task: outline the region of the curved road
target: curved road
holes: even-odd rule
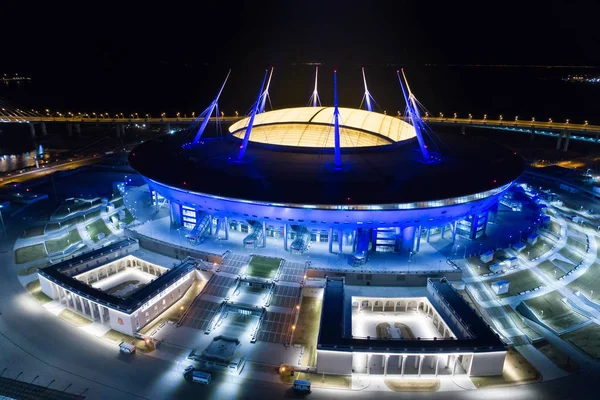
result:
[[[289,386],[276,383],[215,374],[212,383],[207,386],[186,382],[182,376],[183,369],[188,363],[183,360],[181,364],[139,354],[131,356],[121,355],[116,347],[72,327],[43,308],[29,295],[19,282],[12,260],[11,241],[3,240],[0,263],[0,376],[14,378],[21,372],[19,380],[36,384],[83,395],[91,399],[133,399],[202,398],[228,399],[239,398],[278,398],[295,397]],[[534,384],[494,389],[430,393],[402,393],[385,392],[314,389],[309,398],[337,398],[342,399],[367,397],[394,398],[405,397],[414,398],[463,399],[498,398],[514,400],[521,399],[574,398],[596,392],[595,376],[580,374],[556,380]],[[245,367],[260,370],[261,366],[249,365]]]

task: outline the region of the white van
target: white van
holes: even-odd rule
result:
[[[298,392],[312,393],[311,392],[311,385],[310,381],[302,380],[295,380],[293,384],[293,389]]]
[[[192,381],[205,384],[209,384],[211,380],[211,374],[206,372],[198,371],[193,371],[192,376]]]

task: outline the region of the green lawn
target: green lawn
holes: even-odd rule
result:
[[[64,227],[69,227],[74,225],[85,221],[84,217],[80,215],[80,216],[70,218],[66,220],[59,222],[51,222],[46,225],[46,232],[49,233],[60,229]]]
[[[559,252],[561,255],[576,265],[580,263],[583,259],[583,256],[576,252],[571,250],[566,247],[563,247]]]
[[[526,247],[521,253],[525,256],[530,260],[541,256],[552,249],[552,245],[546,241],[539,238],[535,245],[526,244],[528,245]]]
[[[600,263],[593,263],[583,275],[574,281],[567,285],[571,290],[576,291],[581,291],[586,297],[590,298],[591,294],[591,291],[594,291],[593,299],[597,302],[599,301],[600,291]]]
[[[293,337],[293,344],[299,344],[304,345],[304,351],[301,362],[302,365],[312,366],[316,366],[316,348],[320,323],[322,304],[322,300],[312,297],[303,297],[300,307],[300,311]]]
[[[479,377],[471,377],[472,382],[477,388],[511,386],[526,383],[537,382],[542,378],[538,371],[514,348],[510,348],[507,352],[502,375],[501,376]]]
[[[20,236],[22,238],[29,238],[37,236],[40,236],[44,234],[44,226],[35,226],[24,230]]]
[[[36,272],[38,268],[42,268],[42,269],[48,266],[48,262],[44,262],[42,263],[36,264],[32,266],[19,270],[18,275],[19,276],[27,276],[32,274]]]
[[[600,359],[600,326],[596,324],[592,323],[576,330],[560,336],[561,338],[569,342],[591,356],[596,359]]]
[[[567,239],[567,247],[572,248],[570,249],[578,250],[582,253],[586,253],[586,250],[587,242],[585,238],[577,238],[569,236]]]
[[[31,282],[26,285],[26,288],[31,295],[41,304],[44,304],[49,302],[53,300],[52,299],[42,292],[39,280],[36,280]]]
[[[49,254],[63,251],[71,245],[79,242],[82,240],[79,234],[77,229],[73,229],[65,236],[63,238],[51,240],[46,241],[46,248]]]
[[[93,207],[92,203],[93,202],[89,200],[77,199],[73,202],[66,202],[60,205],[57,209],[53,215],[54,218],[61,218],[66,216],[70,214],[85,210]]]
[[[560,224],[556,223],[558,222],[551,221],[549,225],[549,230],[557,235],[560,235]]]
[[[121,221],[122,223],[127,224],[128,224],[134,221],[135,219],[128,209],[126,208],[124,209],[125,215],[125,216]]]
[[[21,264],[45,258],[46,256],[46,250],[44,244],[40,243],[41,244],[37,244],[20,248],[15,250],[15,264]]]
[[[521,316],[509,305],[504,305],[504,309],[511,319],[519,328],[526,335],[531,339],[534,340],[541,338],[541,335],[526,325],[521,318]]]
[[[76,327],[79,327],[91,324],[93,322],[88,319],[69,309],[65,309],[58,314],[59,318],[60,318]]]
[[[510,282],[509,289],[507,293],[499,295],[499,297],[508,297],[516,295],[524,291],[532,289],[539,286],[543,284],[531,271],[527,270],[523,270],[497,279],[486,281],[485,280],[486,284],[491,285],[492,282],[503,280],[509,280]]]
[[[565,272],[551,261],[546,260],[536,266],[541,269],[548,277],[554,280],[556,280],[565,274]]]
[[[253,256],[249,264],[248,268],[247,275],[255,277],[268,278],[273,279],[277,271],[281,262],[281,259],[266,258],[259,256]]]
[[[577,363],[568,356],[563,353],[547,341],[545,340],[534,345],[534,346],[557,366],[567,372],[572,373],[579,371],[579,367]]]
[[[542,321],[556,331],[561,331],[586,320],[586,318],[575,312],[566,304],[561,300],[562,296],[559,292],[550,292],[548,294],[525,301],[525,302],[536,314]]]
[[[112,233],[105,223],[102,219],[99,219],[94,222],[86,226],[86,230],[90,235],[91,239],[95,242],[99,241],[98,236],[99,233],[103,233],[107,236],[108,236]]]

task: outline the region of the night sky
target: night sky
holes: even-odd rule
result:
[[[281,94],[282,105],[288,105],[310,95],[311,72],[307,71],[299,87],[295,81],[296,72],[284,68],[307,62],[321,62],[327,70],[365,66],[390,68],[389,79],[394,79],[394,71],[399,65],[414,69],[427,64],[509,64],[600,65],[600,30],[596,27],[599,7],[575,1],[545,1],[532,5],[525,1],[479,2],[322,1],[254,1],[242,2],[214,1],[207,5],[201,1],[192,6],[163,2],[145,2],[130,6],[124,2],[77,2],[67,6],[49,2],[32,6],[25,2],[5,2],[0,27],[3,49],[0,59],[0,72],[29,74],[42,88],[36,108],[50,103],[59,108],[72,106],[79,95],[82,112],[101,103],[110,103],[134,112],[130,104],[140,103],[140,98],[170,107],[174,100],[166,101],[164,97],[184,96],[183,104],[207,104],[229,67],[233,69],[231,84],[241,96],[239,103],[245,106],[251,103],[262,77],[261,71],[271,65],[278,67],[279,88],[286,87],[286,98]],[[341,89],[360,99],[360,79],[353,76],[352,85],[341,76]],[[67,99],[56,98],[56,92],[62,92]],[[94,92],[99,100],[89,99]]]

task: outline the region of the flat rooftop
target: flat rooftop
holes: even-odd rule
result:
[[[196,260],[188,259],[169,270],[146,285],[125,298],[121,298],[107,293],[97,288],[90,286],[83,282],[62,273],[61,270],[66,268],[63,264],[71,262],[73,260],[67,260],[52,266],[47,267],[43,269],[38,269],[38,274],[51,281],[90,300],[101,303],[106,306],[129,314],[141,306],[180,278],[195,269]],[[113,262],[130,255],[128,254],[118,258],[108,261]]]
[[[241,140],[231,136],[203,140],[200,146],[182,150],[182,138],[175,136],[144,142],[129,154],[129,164],[143,176],[158,182],[184,190],[230,198],[267,202],[320,205],[370,205],[407,203],[454,198],[483,192],[500,187],[513,181],[523,173],[524,165],[521,157],[506,148],[485,140],[457,135],[439,135],[446,145],[440,164],[425,164],[419,161],[421,156],[416,141],[411,140],[395,145],[366,148],[342,149],[341,157],[344,167],[342,171],[334,171],[331,167],[333,160],[333,150],[293,147],[274,147],[258,143],[249,143],[244,161],[240,163],[231,162],[237,157]]]
[[[473,338],[460,338],[449,340],[434,340],[360,339],[351,337],[352,327],[352,313],[351,296],[369,296],[369,292],[373,298],[400,297],[427,297],[430,302],[449,326],[453,332],[457,331],[443,310],[436,306],[436,302],[432,295],[426,288],[398,287],[383,288],[379,287],[348,287],[348,295],[343,278],[327,278],[324,294],[317,350],[327,350],[363,352],[403,352],[436,353],[442,351],[464,351],[473,352],[502,351],[506,349],[505,345],[480,317],[452,287],[450,283],[439,280],[431,280],[433,287],[440,295],[449,307],[459,315],[463,323],[472,332]],[[369,289],[375,289],[372,293]]]

